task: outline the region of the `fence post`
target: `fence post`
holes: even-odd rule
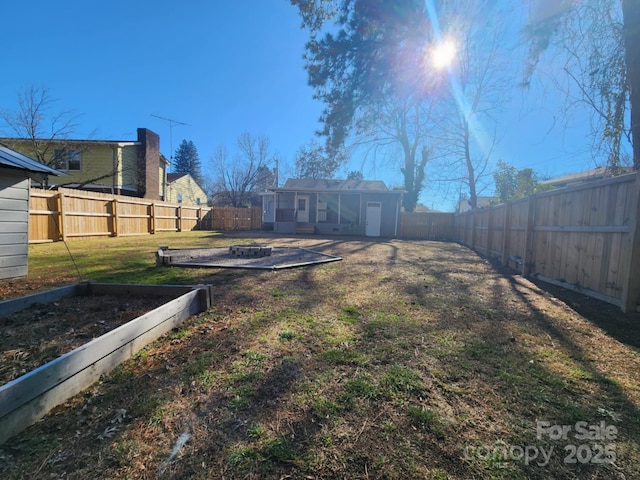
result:
[[[640,298],[640,225],[638,221],[638,214],[640,214],[640,174],[636,173],[636,177],[633,186],[633,210],[629,213],[630,221],[630,249],[628,258],[629,260],[626,274],[627,278],[622,293],[622,302],[621,307],[624,313],[636,312],[637,307],[637,303]]]
[[[113,236],[117,237],[119,235],[118,214],[118,209],[117,204],[118,202],[116,197],[115,196],[112,200],[112,221],[113,233],[112,231]]]
[[[503,223],[502,245],[501,262],[502,266],[508,266],[511,235],[511,226],[512,204],[511,200],[505,203],[505,215]]]
[[[494,216],[494,206],[490,204],[489,209],[487,216],[487,238],[486,257],[491,259],[492,249],[492,224]]]
[[[182,231],[182,207],[180,204],[177,208],[176,215],[177,215],[176,224],[177,231],[180,232]]]
[[[151,202],[149,205],[149,224],[148,226],[150,235],[151,234],[155,234],[155,202]]]
[[[476,214],[477,210],[474,208],[471,213],[472,217],[471,234],[471,249],[475,251],[476,239],[477,214],[476,216]]]
[[[531,274],[534,260],[533,243],[535,220],[535,195],[530,195],[528,198],[528,206],[527,223],[525,233],[525,248],[522,269],[522,275],[526,277]]]
[[[58,207],[60,220],[59,221],[59,225],[60,235],[63,242],[66,241],[66,236],[64,204],[64,195],[62,190],[58,190]]]

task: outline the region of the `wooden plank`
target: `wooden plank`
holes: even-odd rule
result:
[[[0,432],[0,445],[8,438],[43,416],[52,408],[84,389],[123,361],[129,358],[140,349],[174,328],[187,318],[208,308],[205,299],[211,297],[206,288],[200,288],[189,292],[174,300],[78,348],[31,372],[0,387],[0,416],[3,426]]]
[[[609,296],[605,294],[587,289],[578,287],[574,285],[541,275],[536,275],[535,278],[544,282],[564,288],[573,291],[610,303],[617,306],[621,306],[621,302],[618,298]]]
[[[7,300],[0,302],[0,315],[6,315],[20,311],[30,307],[36,304],[44,304],[54,302],[62,298],[86,294],[88,288],[86,283],[82,283],[58,288],[22,297],[15,299]]]
[[[184,285],[174,285],[134,284],[121,284],[99,283],[89,282],[87,285],[87,294],[100,295],[110,295],[121,296],[125,295],[146,296],[152,296],[157,297],[175,295],[182,295],[194,290],[194,286]]]
[[[599,226],[577,225],[556,226],[550,225],[536,225],[533,229],[537,232],[552,232],[575,233],[628,233],[631,231],[631,227],[627,225],[605,225]]]
[[[38,368],[0,387],[0,419],[23,404],[29,401],[88,367],[100,359],[106,356],[162,323],[167,319],[181,312],[191,312],[194,299],[197,295],[194,290],[102,335]]]
[[[529,199],[527,211],[527,223],[525,235],[525,248],[522,267],[522,274],[527,277],[531,272],[535,259],[535,253],[533,250],[533,239],[534,233],[533,229],[535,220],[535,208],[536,196],[530,196]]]
[[[626,271],[621,299],[621,307],[624,312],[631,312],[636,311],[637,305],[640,300],[640,266],[640,225],[638,221],[638,214],[640,214],[640,175],[638,175],[634,184],[630,191],[630,202],[627,208],[627,216],[630,220],[630,224],[631,232],[628,239],[629,248]]]

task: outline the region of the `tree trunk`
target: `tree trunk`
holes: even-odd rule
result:
[[[624,35],[625,49],[625,55],[627,70],[627,80],[630,92],[631,124],[631,133],[633,149],[633,163],[635,171],[640,169],[640,47],[640,1],[636,0],[623,0]]]

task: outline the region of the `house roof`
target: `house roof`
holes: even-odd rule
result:
[[[394,193],[398,194],[403,192],[396,190],[389,190],[382,181],[360,180],[340,180],[318,179],[288,179],[285,183],[283,187],[273,189],[273,191],[322,192],[365,192],[388,193]]]
[[[540,185],[562,185],[571,184],[588,181],[601,179],[604,178],[614,176],[610,167],[604,166],[576,173],[566,175],[539,182]],[[622,167],[622,173],[629,173],[632,171],[631,167]]]
[[[15,151],[4,146],[0,145],[0,165],[10,168],[25,170],[30,172],[54,175],[61,175],[63,173]]]
[[[183,173],[168,173],[167,176],[167,182],[170,183],[174,182],[179,179],[185,176],[189,175],[190,174],[185,172]]]

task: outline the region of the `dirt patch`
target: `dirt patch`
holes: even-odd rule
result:
[[[27,309],[8,315],[0,316],[0,328],[3,334],[0,338],[0,386],[62,355],[115,328],[148,312],[169,301],[171,297],[136,298],[107,295],[79,296],[63,298],[53,303],[35,305]]]

